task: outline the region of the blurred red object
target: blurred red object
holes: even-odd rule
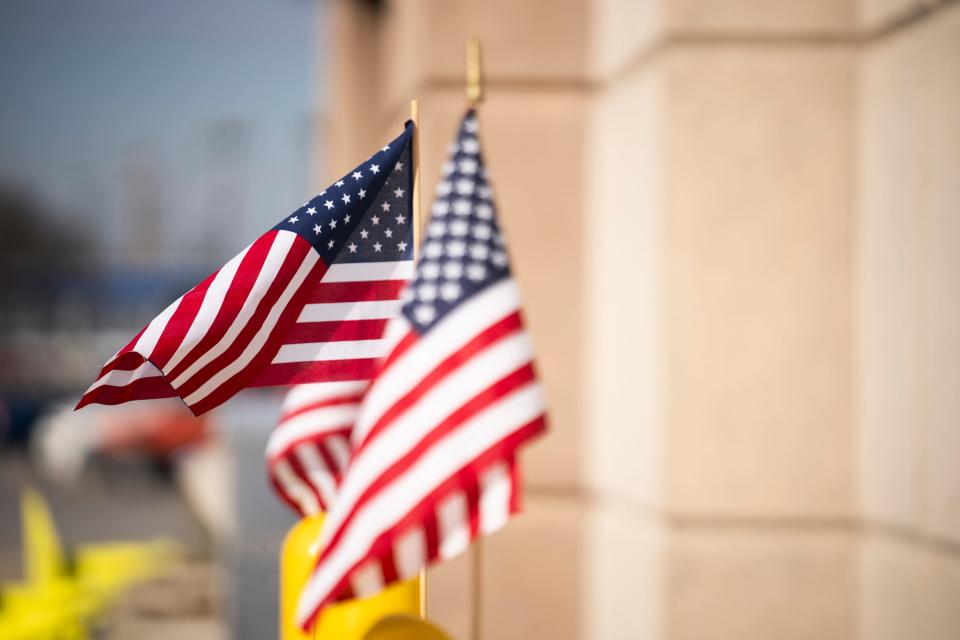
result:
[[[184,407],[164,403],[161,405],[142,408],[136,411],[124,411],[105,413],[100,416],[101,421],[97,448],[108,455],[131,452],[144,452],[160,457],[165,457],[184,447],[202,442],[208,435],[209,418],[205,416],[195,417]]]

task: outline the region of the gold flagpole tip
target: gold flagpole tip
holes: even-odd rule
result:
[[[466,43],[466,96],[470,105],[475,107],[482,103],[484,97],[481,47],[479,39],[475,37],[470,37]]]

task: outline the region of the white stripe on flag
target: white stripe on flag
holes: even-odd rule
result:
[[[440,542],[439,551],[441,559],[449,559],[463,551],[470,544],[470,532],[467,503],[464,493],[460,490],[455,490],[437,506],[437,520]]]
[[[176,310],[183,299],[183,295],[179,297],[150,322],[137,341],[132,350],[145,358],[150,358],[156,345],[164,330],[169,320]]]
[[[498,530],[506,524],[510,515],[510,503],[512,495],[512,481],[508,466],[504,461],[499,461],[488,468],[480,479],[481,487],[481,492],[479,504],[480,520],[480,529],[482,534],[488,534]]]
[[[290,344],[283,345],[271,363],[276,364],[298,362],[323,361],[375,358],[386,356],[387,344],[384,340],[377,340],[367,340]]]
[[[401,579],[408,579],[413,577],[427,561],[426,548],[426,538],[422,526],[414,526],[399,537],[394,545],[394,556],[397,572]]]
[[[324,442],[331,455],[334,457],[339,469],[345,469],[349,461],[350,456],[349,439],[344,435],[336,435],[325,438]]]
[[[120,370],[116,369],[109,372],[97,380],[87,389],[86,394],[101,386],[108,385],[120,387],[125,386],[138,379],[150,377],[156,377],[161,375],[160,371],[150,361],[146,361],[137,368],[133,370]]]
[[[301,464],[307,473],[310,481],[318,490],[325,505],[329,507],[332,503],[336,495],[336,486],[332,472],[319,453],[315,444],[310,442],[306,442],[297,446],[295,452]]]
[[[351,586],[354,593],[361,597],[379,592],[383,587],[383,576],[380,564],[376,559],[372,559],[356,570],[351,577]]]
[[[414,264],[412,260],[405,261],[366,263],[334,263],[328,270],[320,282],[324,283],[390,280],[408,280],[414,276]]]
[[[305,305],[297,321],[302,323],[307,322],[319,322],[376,319],[388,319],[397,315],[402,305],[401,300],[382,300],[380,301],[324,303],[309,304]]]
[[[344,396],[349,396],[362,393],[368,384],[368,381],[348,381],[344,382],[326,382],[302,384],[292,387],[285,397],[283,404],[283,411],[288,412],[305,405],[326,400],[332,398]]]
[[[357,408],[356,404],[344,404],[331,406],[305,412],[281,423],[273,433],[269,441],[266,453],[268,457],[279,454],[297,440],[326,431],[347,427],[351,425],[356,416]]]
[[[283,486],[284,493],[300,505],[301,511],[305,514],[314,514],[319,512],[319,505],[314,494],[292,469],[287,460],[281,458],[274,467],[274,474],[278,481]]]

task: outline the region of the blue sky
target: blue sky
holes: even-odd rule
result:
[[[95,225],[110,258],[125,262],[150,233],[164,260],[187,259],[215,262],[232,254],[306,198],[307,173],[311,169],[309,124],[325,103],[315,35],[319,32],[320,3],[309,0],[4,0],[0,6],[0,182],[26,188],[57,215],[57,225]]]

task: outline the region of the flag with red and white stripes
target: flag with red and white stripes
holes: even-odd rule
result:
[[[359,402],[367,385],[365,381],[346,381],[296,385],[288,393],[283,404],[280,421],[272,433],[266,451],[268,473],[273,487],[283,500],[302,515],[310,515],[329,508],[341,475],[349,458],[349,435]],[[387,262],[348,262],[335,264],[323,279],[311,311],[305,310],[301,317],[325,317],[323,322],[302,323],[303,333],[324,341],[310,346],[323,360],[312,366],[324,366],[326,379],[344,378],[332,374],[348,371],[350,377],[365,380],[371,376],[378,358],[386,355],[383,334],[387,319],[399,314],[401,289],[413,272],[412,259]],[[373,234],[393,233],[383,217],[373,214],[376,224],[365,224],[374,230],[366,244],[371,244]],[[403,214],[397,213],[389,222],[399,227],[398,219],[410,227]],[[412,242],[410,229],[396,229],[407,234],[407,245]],[[391,210],[400,209],[395,203]]]
[[[409,122],[400,136],[268,231],[208,278],[173,303],[105,364],[96,382],[85,393],[76,408],[92,403],[115,404],[142,399],[179,396],[197,416],[224,402],[245,387],[369,379],[385,347],[380,334],[386,321],[399,311],[399,303],[389,301],[409,275],[412,255],[409,213],[412,187],[409,163],[413,124]]]
[[[280,376],[283,381],[319,379],[348,381],[296,385],[287,393],[279,423],[271,435],[266,451],[268,475],[274,488],[281,498],[303,516],[328,509],[349,457],[349,436],[358,403],[379,358],[386,355],[383,333],[388,319],[400,313],[400,292],[413,273],[411,200],[408,186],[411,178],[410,147],[403,153],[382,191],[383,195],[370,209],[343,251],[309,299],[282,349],[256,382],[261,383]]]
[[[312,515],[329,509],[335,497],[338,484],[351,456],[350,435],[362,397],[369,383],[362,381],[296,385],[290,390],[285,398],[279,423],[272,433],[266,449],[268,475],[276,493],[292,508],[303,516]]]
[[[519,507],[516,449],[545,430],[544,402],[533,364],[533,350],[521,318],[520,295],[511,274],[481,154],[476,116],[471,110],[464,118],[441,181],[413,279],[404,290],[402,312],[388,323],[384,339],[390,349],[359,403],[350,436],[351,456],[321,531],[321,556],[298,601],[298,622],[309,628],[323,606],[338,599],[373,595],[395,580],[414,577],[423,565],[461,553],[475,537],[498,530]]]

